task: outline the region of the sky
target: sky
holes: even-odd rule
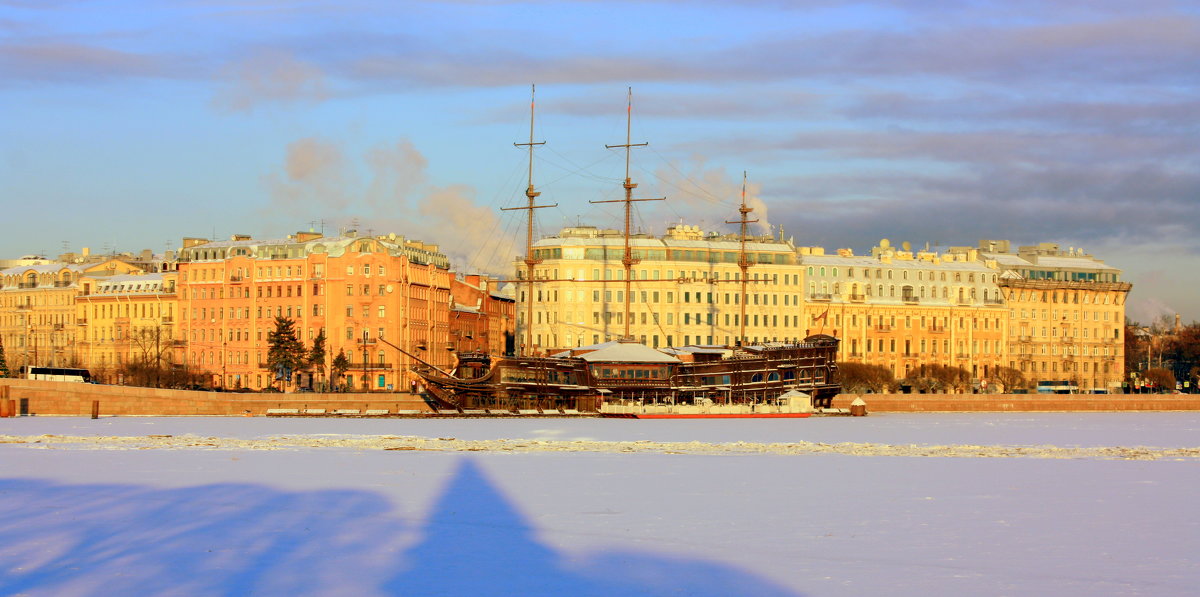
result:
[[[272,239],[303,230],[395,233],[438,244],[459,270],[511,273],[511,257],[524,252],[524,212],[502,210],[522,205],[529,175],[529,142],[531,85],[536,85],[532,179],[540,193],[536,234],[552,234],[565,225],[623,226],[620,206],[593,202],[621,198],[625,159],[626,125],[629,99],[631,153],[629,171],[639,198],[667,198],[637,203],[635,228],[657,234],[676,221],[729,232],[744,185],[760,230],[793,239],[796,244],[866,252],[884,238],[921,247],[975,245],[979,239],[1009,239],[1016,245],[1050,242],[1081,249],[1117,267],[1134,286],[1127,315],[1145,324],[1165,314],[1200,321],[1200,238],[1194,231],[1200,192],[1200,2],[1091,0],[919,1],[570,2],[189,0],[175,2],[0,0],[0,196],[4,221],[0,259],[89,248],[95,252],[177,249],[183,237],[227,238],[234,233]]]

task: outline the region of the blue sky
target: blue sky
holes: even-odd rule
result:
[[[1166,313],[1200,320],[1200,241],[1194,231],[1200,199],[1200,9],[1196,2],[1083,0],[940,1],[558,2],[282,2],[269,0],[152,2],[0,0],[0,191],[7,223],[0,244],[2,257],[79,248],[131,250],[175,248],[182,237],[279,236],[312,226],[400,233],[440,244],[462,269],[500,269],[522,233],[520,213],[499,211],[523,200],[527,155],[511,144],[528,139],[530,84],[537,83],[537,101],[535,183],[555,208],[538,211],[540,233],[571,223],[620,226],[619,208],[588,202],[619,197],[624,155],[603,146],[624,142],[626,89],[633,87],[633,141],[651,145],[634,150],[632,172],[640,196],[669,199],[639,205],[637,226],[653,233],[680,219],[714,229],[735,215],[743,170],[763,222],[804,244],[865,251],[881,240],[968,246],[985,237],[1078,246],[1123,270],[1135,289],[1129,315],[1144,322]]]

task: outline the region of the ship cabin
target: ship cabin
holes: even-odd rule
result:
[[[671,392],[671,381],[680,359],[636,342],[613,341],[598,345],[574,349],[569,352],[585,362],[593,387],[615,399],[653,399],[668,396]]]

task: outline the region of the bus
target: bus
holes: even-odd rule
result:
[[[1039,381],[1037,384],[1037,393],[1046,394],[1073,394],[1078,393],[1078,389],[1074,381],[1065,380],[1059,381]]]
[[[78,368],[50,367],[28,366],[23,368],[22,378],[37,380],[60,381],[87,383],[91,383],[92,378],[89,370]]]

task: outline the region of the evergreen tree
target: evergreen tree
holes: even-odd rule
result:
[[[325,377],[325,360],[327,355],[326,338],[323,328],[313,341],[312,345],[307,354],[307,364],[308,368],[319,374],[322,379]]]
[[[335,357],[332,364],[331,373],[331,380],[336,387],[339,380],[349,368],[350,364],[349,360],[345,354],[344,350],[339,349],[339,353]]]
[[[267,368],[283,381],[285,388],[294,372],[303,369],[306,362],[306,351],[303,345],[296,337],[293,319],[276,316],[275,321],[275,330],[269,333],[268,338],[269,351],[268,349]]]
[[[0,378],[6,378],[10,376],[10,372],[7,364],[6,357],[2,340],[0,340]]]

